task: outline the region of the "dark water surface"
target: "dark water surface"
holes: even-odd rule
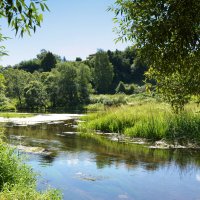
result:
[[[176,150],[159,150],[144,148],[143,146],[135,145],[118,144],[104,139],[97,140],[73,134],[76,130],[75,122],[72,120],[54,124],[47,124],[33,125],[25,127],[19,127],[15,126],[6,128],[6,133],[8,140],[11,144],[39,147],[44,147],[47,153],[41,154],[29,154],[29,158],[28,162],[34,169],[42,175],[38,178],[38,189],[42,190],[50,186],[61,190],[65,200],[99,200],[103,199],[108,200],[122,199],[141,200],[200,200],[200,152],[196,151]]]

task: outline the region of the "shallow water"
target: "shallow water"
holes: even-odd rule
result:
[[[76,132],[76,124],[74,120],[69,120],[58,123],[40,124],[25,126],[27,127],[9,125],[6,129],[6,133],[9,143],[16,145],[32,146],[45,148],[45,153],[37,154],[28,154],[29,158],[27,162],[41,175],[38,179],[38,189],[42,190],[50,186],[61,190],[65,199],[74,200],[99,200],[103,199],[110,200],[120,199],[143,200],[200,200],[200,152],[196,151],[178,150],[161,150],[151,149],[138,145],[130,145],[112,142],[103,138],[97,139],[83,137],[72,133]]]

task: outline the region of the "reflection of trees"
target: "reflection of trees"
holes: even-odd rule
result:
[[[46,166],[44,165],[49,165],[47,166],[51,165],[57,156],[57,153],[55,152],[51,153],[50,155],[46,154],[41,154],[40,157],[40,161],[42,164],[42,165]]]
[[[110,141],[98,135],[82,135],[84,140],[93,145],[91,149],[89,144],[86,149],[96,153],[96,157],[95,157],[98,168],[102,168],[105,166],[115,165],[116,167],[124,162],[128,169],[132,169],[142,164],[146,170],[154,171],[160,167],[173,163],[181,170],[186,170],[192,166],[190,165],[200,166],[200,158],[198,155],[199,151],[180,149],[163,150],[159,149],[151,149],[144,147],[140,145],[136,145],[120,143]]]
[[[46,123],[41,124],[31,125],[23,127],[17,126],[10,127],[6,128],[5,133],[8,137],[8,139],[10,135],[21,136],[25,136],[27,140],[28,139],[32,140],[43,139],[51,141],[56,140],[62,142],[63,138],[58,136],[57,134],[62,134],[62,132],[67,132],[67,131],[71,132],[74,131],[74,128],[70,126],[64,126],[64,123],[70,124],[73,123],[74,120],[68,120],[63,123],[59,124],[44,124]],[[24,142],[26,142],[25,140]]]
[[[70,126],[64,126],[64,124],[42,124],[38,125],[23,127],[14,127],[6,129],[6,135],[27,136],[15,141],[22,144],[22,145],[42,147],[55,153],[48,155],[40,155],[41,162],[44,164],[51,164],[57,156],[58,151],[74,152],[73,153],[79,152],[78,153],[82,152],[91,153],[94,157],[97,167],[101,169],[105,167],[112,166],[120,167],[121,165],[125,165],[127,169],[132,169],[142,165],[144,169],[153,171],[161,167],[166,166],[172,163],[176,165],[181,171],[185,171],[192,166],[192,168],[196,167],[200,167],[200,162],[199,151],[190,150],[168,150],[150,149],[139,145],[127,144],[123,143],[113,142],[101,136],[97,135],[82,135],[81,137],[77,135],[64,135],[64,137],[57,135],[63,132],[72,132],[75,130]],[[74,123],[71,121],[67,123]]]

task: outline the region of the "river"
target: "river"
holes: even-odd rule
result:
[[[46,150],[42,153],[25,153],[29,156],[27,162],[33,169],[41,175],[38,178],[38,190],[44,190],[50,186],[58,189],[62,191],[64,199],[69,200],[115,200],[119,199],[142,200],[200,200],[200,152],[193,150],[166,150],[150,149],[141,145],[111,142],[104,138],[98,140],[81,136],[76,134],[77,124],[77,119],[65,119],[61,121],[45,122],[27,125],[21,124],[16,125],[10,122],[6,122],[6,135],[9,143],[15,145],[41,147]]]

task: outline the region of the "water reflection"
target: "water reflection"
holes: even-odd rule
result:
[[[16,145],[20,145],[42,147],[52,153],[49,155],[40,155],[41,159],[41,162],[52,163],[57,156],[61,152],[69,152],[73,153],[78,152],[84,152],[84,151],[92,153],[94,157],[93,157],[99,169],[112,165],[118,166],[122,163],[126,165],[128,169],[137,167],[137,165],[141,165],[145,167],[146,170],[155,170],[164,165],[170,165],[170,163],[174,162],[181,171],[187,168],[191,165],[198,167],[200,166],[200,160],[199,151],[191,150],[183,150],[178,149],[174,150],[167,150],[151,149],[138,145],[120,143],[112,142],[101,136],[95,136],[95,137],[73,134],[71,133],[76,133],[76,128],[74,128],[74,120],[70,120],[62,123],[56,124],[43,124],[31,126],[22,127],[16,126],[6,128],[6,133],[8,140],[8,142]]]
[[[39,189],[44,189],[46,186],[46,182],[62,190],[65,199],[167,199],[196,199],[200,198],[200,156],[199,151],[193,150],[165,150],[151,149],[138,145],[120,143],[112,142],[101,136],[91,137],[87,135],[82,136],[75,134],[76,130],[76,123],[74,119],[57,124],[42,124],[24,127],[10,126],[6,128],[6,134],[9,142],[16,145],[23,145],[28,146],[43,147],[48,154],[30,154],[30,163],[35,170],[40,171],[44,180],[39,181]]]

